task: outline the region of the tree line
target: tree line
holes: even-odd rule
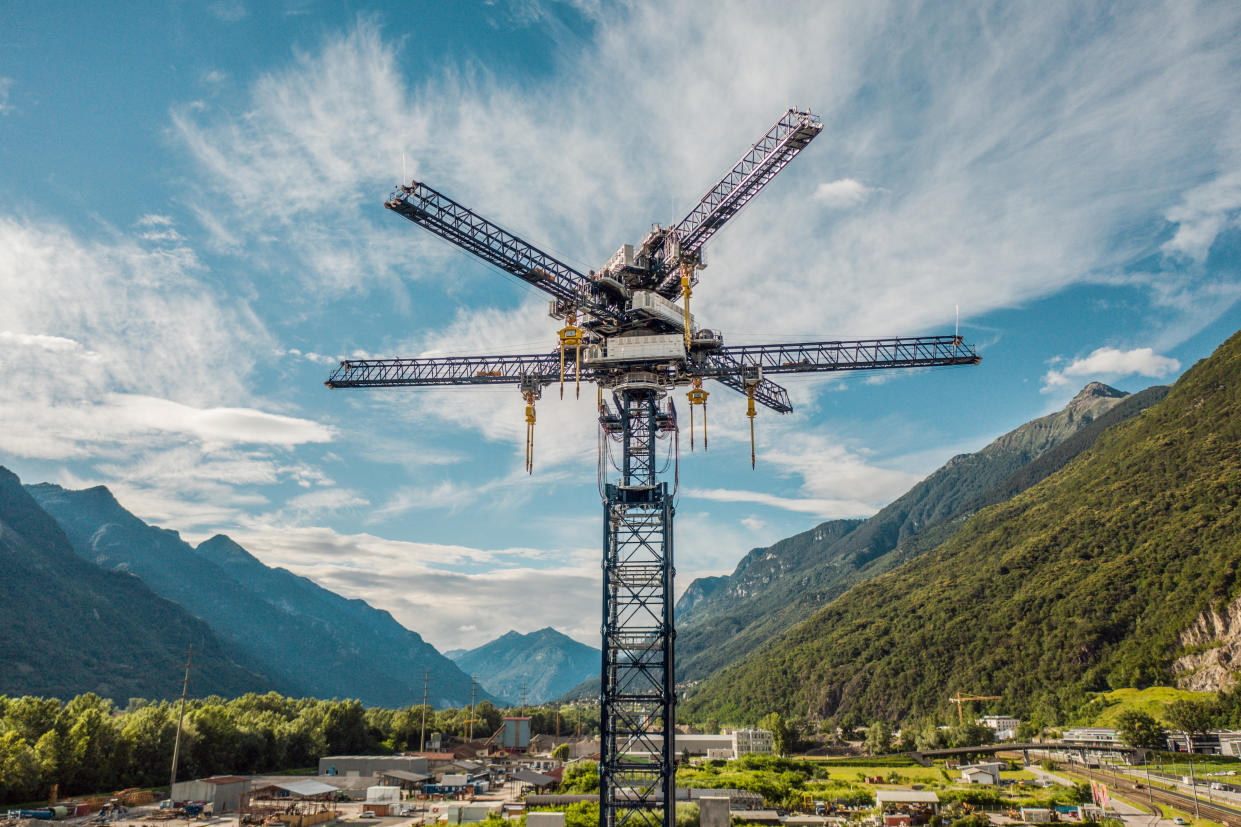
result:
[[[270,693],[250,694],[229,700],[215,696],[187,701],[182,731],[178,778],[185,779],[228,773],[255,774],[316,766],[320,756],[338,754],[388,754],[420,750],[424,728],[428,740],[433,732],[462,737],[469,733],[472,713],[474,738],[486,739],[499,729],[503,715],[519,713],[482,702],[471,708],[437,710],[416,705],[398,709],[366,708],[357,700],[296,699]],[[179,708],[178,702],[132,699],[124,708],[89,692],[65,702],[52,698],[0,696],[0,802],[11,803],[43,800],[55,784],[62,796],[92,794],[136,786],[166,785],[169,779]],[[527,708],[532,734],[564,733],[591,736],[598,734],[598,709],[581,706]]]

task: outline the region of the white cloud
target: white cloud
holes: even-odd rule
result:
[[[8,345],[26,347],[34,347],[53,352],[63,353],[68,352],[81,351],[82,347],[80,343],[68,338],[41,334],[33,334],[19,333],[6,330],[0,332],[0,345]]]
[[[1219,233],[1230,223],[1236,223],[1241,209],[1241,170],[1231,170],[1216,177],[1212,180],[1186,192],[1180,204],[1166,211],[1167,220],[1177,225],[1176,233],[1162,246],[1165,252],[1184,255],[1198,262],[1203,261]]]
[[[529,632],[549,624],[590,645],[598,645],[598,605],[600,580],[597,549],[574,549],[551,552],[524,548],[486,549],[391,540],[367,534],[342,534],[326,527],[302,527],[277,524],[257,524],[229,534],[268,565],[285,567],[345,596],[364,599],[372,605],[390,611],[399,622],[422,635],[439,649],[478,646],[508,629]],[[555,583],[554,599],[531,603],[530,594],[546,594],[550,577]],[[486,567],[478,573],[464,573],[460,570],[469,561]],[[538,560],[544,567],[531,566]]]
[[[1050,370],[1044,377],[1044,391],[1066,385],[1074,378],[1108,376],[1113,377],[1135,375],[1161,379],[1180,369],[1180,362],[1173,358],[1158,355],[1150,347],[1138,348],[1125,351],[1110,347],[1102,347],[1094,351],[1088,356],[1074,360],[1064,367]]]
[[[332,441],[334,429],[309,420],[269,413],[248,408],[197,408],[168,400],[142,396],[115,394],[107,398],[105,407],[110,408],[133,429],[176,432],[192,436],[207,443],[280,445],[287,446]],[[108,416],[113,412],[92,412],[93,417]]]
[[[14,107],[9,103],[10,95],[10,91],[14,83],[13,78],[4,77],[0,77],[0,115],[8,114],[14,111]]]
[[[846,209],[857,205],[867,198],[872,190],[853,178],[846,178],[834,181],[821,183],[816,189],[813,196],[815,200],[830,209]]]
[[[687,497],[730,503],[754,503],[817,516],[826,519],[831,518],[868,516],[877,510],[873,505],[855,500],[834,500],[782,497],[763,492],[725,489],[705,489],[691,488],[683,491],[683,495]]]
[[[223,22],[234,23],[241,21],[249,16],[249,11],[240,0],[220,0],[208,6],[208,11],[214,16]]]

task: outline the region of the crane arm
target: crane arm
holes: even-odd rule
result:
[[[601,317],[616,317],[616,313],[595,299],[592,294],[594,283],[592,279],[423,183],[414,182],[408,186],[399,186],[385,203],[385,207],[506,272],[517,277],[554,297],[560,304],[589,312]]]
[[[848,341],[807,342],[767,345],[749,345],[722,347],[712,355],[726,356],[740,365],[758,365],[764,374],[884,369],[978,364],[981,360],[971,345],[965,344],[960,336],[927,336]]]
[[[749,150],[672,230],[669,235],[679,243],[679,258],[692,257],[697,254],[705,242],[739,211],[822,130],[822,122],[817,116],[791,108]],[[677,261],[666,241],[663,247],[663,260],[658,266],[657,275],[665,277],[660,291],[675,285]]]
[[[723,349],[709,355],[705,366],[696,367],[693,371],[695,375],[708,376],[744,395],[748,394],[745,378],[745,367],[737,358]],[[755,388],[754,401],[780,413],[790,413],[793,409],[786,389],[766,378],[762,378]]]
[[[344,360],[324,384],[333,389],[408,386],[512,385],[527,382],[545,385],[559,380],[560,370],[559,351],[543,354]],[[575,366],[571,360],[566,366],[567,377],[574,378]]]

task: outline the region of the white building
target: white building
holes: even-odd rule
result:
[[[1060,741],[1067,745],[1122,749],[1123,745],[1117,730],[1112,728],[1104,728],[1081,727],[1064,730]]]
[[[996,731],[997,741],[1012,740],[1016,738],[1017,730],[1020,724],[1020,720],[1012,716],[998,715],[990,715],[977,718],[976,724]]]
[[[1000,762],[988,762],[964,766],[960,768],[962,775],[962,780],[972,784],[981,784],[998,785],[1000,781],[1000,770],[1004,765]]]
[[[739,729],[732,732],[734,758],[746,754],[772,754],[774,750],[774,740],[771,732],[763,729]]]

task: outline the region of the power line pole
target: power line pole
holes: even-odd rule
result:
[[[429,678],[429,669],[424,671],[424,691],[422,705],[420,744],[420,752],[425,752],[425,735]]]
[[[468,729],[468,741],[473,742],[473,731],[475,719],[476,697],[477,682],[475,676],[471,676],[472,687],[471,702]]]
[[[188,690],[188,683],[192,661],[193,648],[191,643],[188,650],[183,683],[183,689],[181,697],[171,768],[169,794],[170,803],[173,796],[172,789],[176,782],[178,764],[184,714]]]

